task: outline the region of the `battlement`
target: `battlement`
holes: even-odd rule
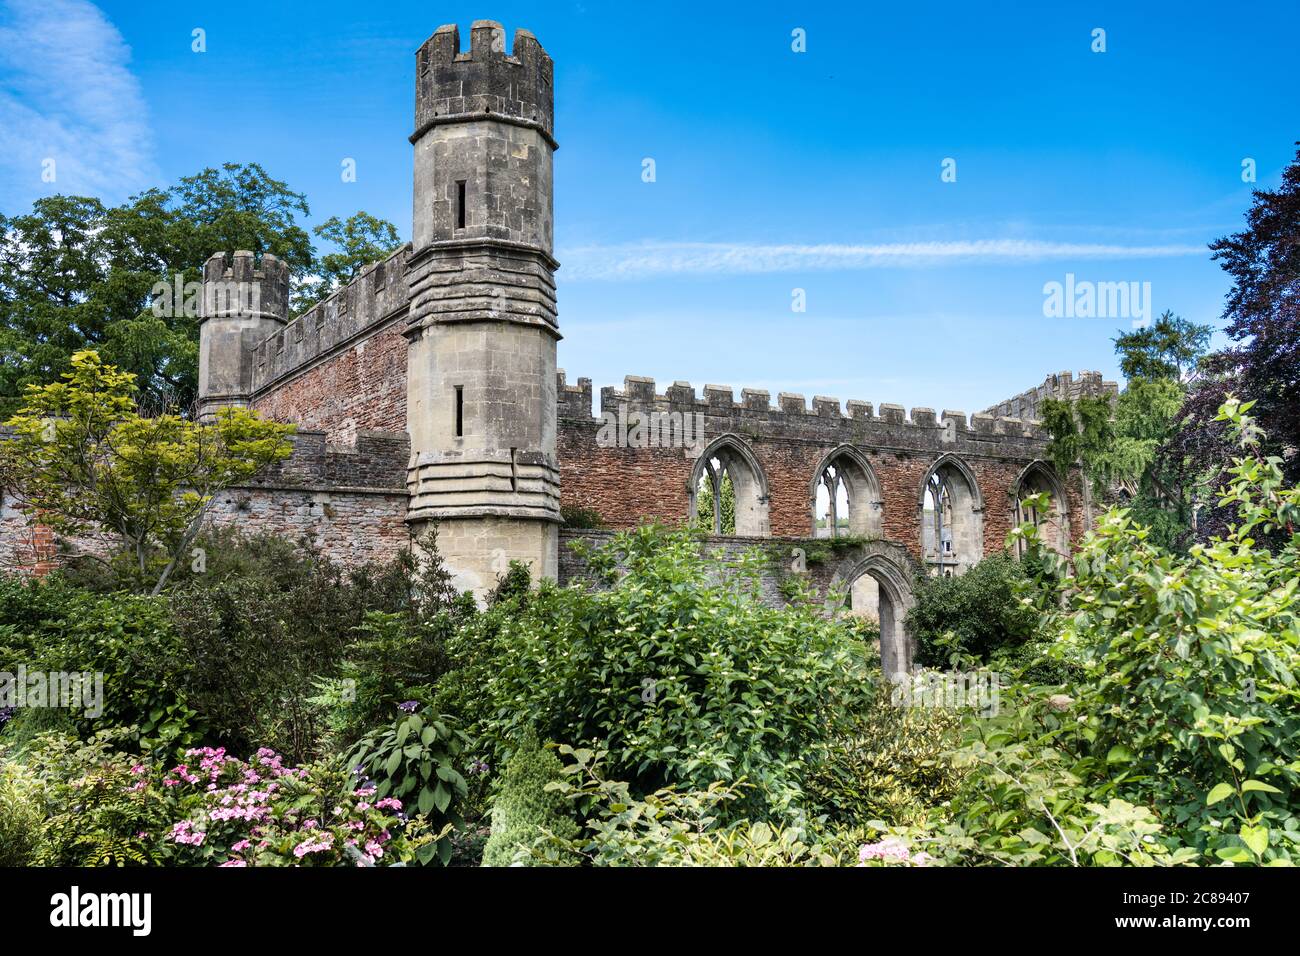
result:
[[[1036,420],[1040,418],[1040,404],[1047,399],[1075,401],[1084,396],[1092,397],[1113,396],[1118,395],[1118,386],[1116,382],[1104,380],[1100,371],[1079,371],[1077,380],[1072,372],[1064,371],[1048,376],[1043,383],[995,405],[981,413],[998,419],[1015,418]]]
[[[626,375],[622,390],[608,385],[600,390],[601,413],[617,413],[620,404],[637,411],[672,413],[697,413],[714,417],[732,417],[767,434],[788,430],[792,436],[824,424],[850,423],[868,428],[875,426],[888,430],[912,430],[924,435],[947,434],[943,441],[954,440],[958,434],[973,437],[1005,437],[1044,441],[1050,437],[1037,421],[980,413],[967,417],[965,412],[946,409],[937,415],[931,407],[915,407],[908,412],[901,404],[883,403],[876,407],[870,402],[851,400],[842,405],[838,397],[814,396],[810,405],[803,394],[779,392],[775,408],[768,390],[743,388],[737,402],[733,386],[705,384],[702,399],[689,382],[676,381],[660,395],[652,378]],[[593,416],[591,379],[579,378],[577,386],[568,386],[564,372],[558,372],[559,418],[571,420],[596,420]]]
[[[238,315],[252,316],[284,322],[288,318],[290,273],[289,265],[270,253],[264,254],[259,264],[251,250],[237,250],[228,258],[225,252],[214,253],[205,263],[203,270],[203,318]]]
[[[328,354],[336,348],[406,309],[409,303],[409,289],[406,277],[406,265],[410,255],[410,245],[402,247],[385,259],[366,266],[355,279],[256,345],[253,352],[253,391],[259,391]]]
[[[539,129],[553,147],[553,63],[533,34],[524,28],[516,30],[510,54],[505,53],[505,36],[502,24],[489,20],[473,21],[469,51],[462,52],[458,25],[442,25],[417,51],[416,131],[411,138],[413,143],[430,127],[444,123],[486,118]]]

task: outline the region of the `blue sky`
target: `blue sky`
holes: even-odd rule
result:
[[[256,161],[309,197],[314,222],[363,209],[391,220],[409,238],[414,49],[440,24],[489,17],[534,32],[556,63],[556,232],[563,367],[600,385],[620,383],[624,374],[786,391],[974,412],[1064,369],[1095,369],[1118,376],[1111,340],[1128,318],[1046,318],[1043,284],[1063,280],[1150,282],[1153,309],[1217,324],[1228,282],[1204,245],[1241,225],[1251,186],[1242,181],[1242,159],[1254,159],[1260,185],[1275,185],[1300,136],[1293,47],[1300,19],[1296,4],[1149,3],[749,4],[710,9],[698,4],[316,2],[224,4],[0,0],[0,212],[16,213],[44,192],[87,192],[112,201],[225,161]],[[58,182],[41,182],[41,160],[57,157]],[[206,30],[207,53],[191,52],[193,29]],[[341,181],[343,159],[356,159],[357,182]],[[956,182],[941,182],[942,162],[956,160]],[[794,29],[806,31],[806,53],[791,50]],[[646,157],[655,159],[656,182],[641,181]],[[795,288],[805,290],[806,312],[791,311]],[[1092,52],[1095,28],[1105,29],[1106,52]]]

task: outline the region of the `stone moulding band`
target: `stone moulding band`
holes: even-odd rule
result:
[[[559,145],[545,125],[539,121],[532,119],[489,110],[472,111],[434,116],[424,122],[410,135],[409,140],[413,145],[433,128],[441,125],[479,121],[499,122],[537,131],[543,138],[553,151],[558,150]]]
[[[505,249],[539,257],[553,271],[559,269],[560,263],[547,251],[537,246],[515,240],[489,237],[473,237],[475,238],[435,240],[430,242],[413,252],[407,266],[408,270],[437,252],[444,250],[456,252],[478,249],[488,250],[495,249]]]

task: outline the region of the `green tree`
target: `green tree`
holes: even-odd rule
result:
[[[332,244],[337,251],[321,256],[318,261],[313,282],[303,286],[294,303],[295,312],[303,312],[355,279],[366,265],[385,258],[402,245],[395,227],[389,222],[360,211],[345,220],[333,216],[312,230],[316,236]]]
[[[1186,394],[1184,379],[1205,352],[1211,330],[1166,312],[1151,327],[1119,335],[1115,341],[1122,368],[1129,379],[1126,389],[1113,401],[1104,397],[1084,397],[1074,402],[1048,399],[1041,409],[1042,420],[1052,437],[1046,451],[1062,474],[1078,463],[1099,497],[1111,498],[1119,494],[1165,546],[1185,539],[1193,521],[1194,490],[1176,462],[1171,461],[1161,453],[1177,430],[1177,419]]]
[[[298,222],[310,212],[305,196],[270,176],[260,165],[227,163],[184,178],[169,188],[148,190],[112,208],[93,198],[58,195],[37,200],[29,213],[0,218],[0,414],[10,414],[20,405],[25,385],[55,383],[68,368],[68,356],[83,349],[96,349],[106,361],[135,375],[142,399],[147,405],[189,407],[197,394],[198,316],[183,309],[153,309],[155,285],[200,282],[204,262],[215,252],[241,249],[274,254],[288,264],[297,285],[314,287],[322,282],[310,235]],[[338,236],[350,244],[339,255],[365,255],[367,237],[378,247],[395,235],[390,225],[360,212],[339,227]],[[341,261],[331,261],[329,269],[344,269]]]
[[[1160,379],[1182,380],[1195,370],[1201,358],[1206,352],[1213,329],[1209,326],[1193,323],[1167,310],[1152,324],[1140,329],[1120,334],[1114,341],[1121,363],[1121,370],[1127,379],[1155,380]]]
[[[0,477],[4,486],[15,491],[26,512],[66,534],[105,529],[119,536],[140,587],[152,580],[152,593],[159,593],[199,532],[216,492],[249,478],[268,465],[289,456],[292,427],[262,420],[253,412],[238,408],[225,409],[211,422],[198,423],[171,412],[146,417],[134,402],[135,376],[104,363],[95,351],[76,352],[62,382],[29,387],[21,410],[7,422],[14,436],[0,444]]]

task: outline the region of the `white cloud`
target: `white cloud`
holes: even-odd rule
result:
[[[1160,258],[1208,254],[1204,245],[1129,245],[1053,242],[1017,239],[995,239],[865,244],[771,244],[679,242],[650,242],[572,247],[561,252],[561,276],[567,280],[634,280],[666,275],[724,276],[729,275],[813,271],[850,271],[889,267],[932,267],[946,264],[1017,263],[1056,260],[1087,260]]]
[[[130,50],[119,32],[100,10],[84,0],[9,0],[0,23],[0,211],[19,213],[33,198],[56,192],[98,195],[115,201],[150,183],[156,176],[152,150],[152,136],[139,83],[129,69]],[[49,158],[55,161],[56,182],[42,182],[42,163]]]

